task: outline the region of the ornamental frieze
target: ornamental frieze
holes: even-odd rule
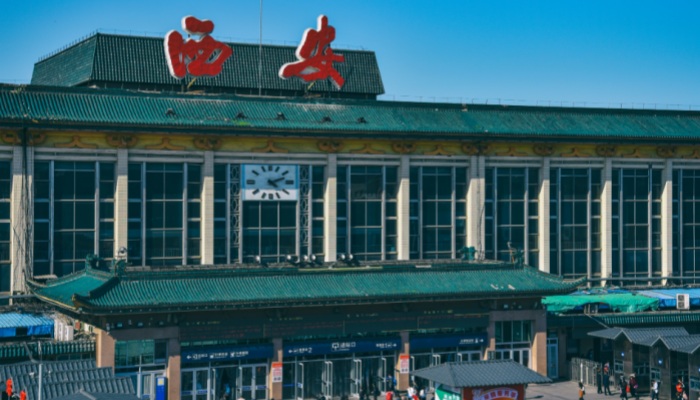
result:
[[[454,153],[450,151],[444,149],[442,144],[437,144],[434,149],[431,151],[424,152],[424,155],[437,155],[450,156],[454,155]]]
[[[612,145],[598,145],[595,149],[596,154],[601,157],[614,157],[616,154],[616,146]]]
[[[317,146],[319,150],[328,153],[338,153],[343,149],[344,145],[341,141],[326,140],[322,140],[317,142]]]
[[[350,153],[355,154],[385,154],[385,152],[381,150],[374,149],[371,145],[366,143],[365,145],[364,143],[364,147],[358,149],[350,150]]]
[[[695,149],[694,147],[691,153],[691,154],[683,156],[682,158],[685,159],[700,159],[700,149],[696,147]]]
[[[198,149],[207,151],[218,150],[222,147],[223,143],[223,139],[216,137],[194,137],[193,142],[194,146]]]
[[[161,143],[154,145],[150,145],[145,147],[146,149],[155,150],[169,150],[174,151],[181,150],[185,150],[185,146],[175,145],[170,142],[170,138],[166,137],[161,138]]]
[[[287,153],[290,151],[289,150],[282,148],[278,147],[272,140],[267,140],[267,142],[266,146],[250,149],[254,152],[259,153]]]
[[[549,144],[535,144],[532,149],[535,154],[544,157],[553,155],[554,149],[553,145]]]
[[[569,153],[561,153],[560,156],[563,157],[568,157],[583,158],[590,157],[591,155],[587,153],[584,152],[577,147],[573,147]]]
[[[656,153],[659,157],[666,158],[672,158],[676,156],[676,147],[674,146],[658,146],[656,149]]]
[[[508,146],[508,149],[505,151],[499,152],[494,155],[498,156],[519,157],[528,155],[527,153],[520,151],[517,150],[515,146]]]
[[[473,156],[474,155],[483,155],[489,150],[489,145],[485,143],[481,142],[472,142],[468,143],[463,143],[461,146],[461,150],[467,155]]]
[[[89,143],[83,143],[79,135],[74,135],[71,141],[62,143],[56,143],[53,145],[57,148],[72,148],[91,149],[95,149],[99,146]]]
[[[409,154],[415,152],[416,148],[417,147],[415,143],[403,142],[395,142],[391,144],[391,146],[393,151],[400,154]]]
[[[1,140],[8,144],[19,145],[23,143],[22,137],[24,136],[27,145],[32,146],[39,145],[44,143],[46,139],[46,134],[42,132],[22,135],[18,134],[14,132],[10,132],[2,135]]]
[[[642,158],[642,155],[638,147],[635,147],[630,153],[622,154],[622,157],[629,158]]]
[[[134,135],[122,135],[117,134],[117,135],[106,135],[106,141],[110,146],[118,148],[131,148],[135,146],[138,142],[138,138]]]

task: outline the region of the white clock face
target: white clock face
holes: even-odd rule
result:
[[[298,179],[298,166],[294,165],[258,164],[248,164],[243,166],[242,183],[242,200],[249,200],[276,201],[297,201],[299,192]]]

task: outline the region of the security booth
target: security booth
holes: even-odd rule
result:
[[[529,383],[551,383],[552,380],[532,370],[513,360],[490,360],[484,361],[451,362],[414,371],[412,376],[435,382],[435,400],[489,400],[493,399],[506,400],[526,399],[526,388]]]

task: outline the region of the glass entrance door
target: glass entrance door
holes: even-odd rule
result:
[[[324,368],[322,372],[322,394],[328,398],[332,398],[333,394],[333,361],[324,361]]]
[[[256,365],[248,365],[240,366],[238,370],[238,374],[236,382],[236,392],[237,398],[242,398],[246,400],[263,400],[267,398],[267,377],[268,373],[266,364],[258,364]]]
[[[204,369],[183,370],[181,374],[181,399],[202,400],[207,400],[216,398],[213,392],[213,382],[210,378],[210,372],[209,368],[202,368]],[[148,379],[155,385],[155,376]],[[155,387],[154,389],[153,396],[148,399],[155,399]]]
[[[458,358],[457,356],[458,361],[480,361],[481,359],[481,352],[479,351],[467,351],[469,352],[464,352],[458,353]]]
[[[137,396],[139,399],[150,400],[155,399],[156,379],[163,376],[163,372],[143,372],[138,375],[137,384]]]
[[[304,363],[296,363],[295,370],[294,394],[294,399],[304,399],[304,385],[305,369]]]
[[[362,360],[358,359],[353,359],[350,374],[350,396],[358,396],[362,388]]]
[[[530,368],[530,348],[522,348],[520,349],[499,349],[494,352],[495,359],[511,359],[526,367]]]

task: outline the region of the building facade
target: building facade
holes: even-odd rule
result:
[[[141,396],[151,395],[156,379],[167,376],[171,398],[212,398],[224,392],[226,383],[248,399],[311,397],[317,391],[337,397],[377,386],[386,391],[396,369],[402,389],[408,384],[408,370],[455,358],[513,358],[543,373],[557,369],[546,363],[546,320],[538,300],[543,295],[565,292],[586,279],[593,285],[695,284],[700,188],[699,113],[690,111],[521,107],[376,101],[384,89],[373,52],[346,51],[337,71],[346,78],[343,88],[278,78],[277,69],[295,56],[292,47],[263,46],[263,68],[258,72],[258,46],[232,44],[234,56],[217,77],[177,81],[168,75],[162,39],[97,34],[36,63],[31,85],[3,85],[0,93],[0,291],[12,295],[31,292],[75,318],[96,326],[98,363],[136,377]],[[344,282],[337,274],[306,288],[311,291],[328,284],[332,293],[306,302],[285,317],[283,303],[246,305],[248,300],[208,281],[200,286],[171,286],[174,281],[206,279],[210,269],[227,271],[220,279],[239,279],[238,271],[254,267],[274,271],[237,292],[269,290],[270,296],[284,288],[271,283],[302,269],[380,267],[388,272],[393,265],[413,268],[397,294],[356,307],[356,296],[379,296],[380,283],[366,289],[360,281]],[[496,282],[487,272],[474,279],[491,290],[444,286],[430,293],[435,278],[421,269],[444,267],[463,257],[476,259],[453,277],[457,283],[470,278],[469,270],[491,271],[488,260],[540,269],[531,288],[522,289],[519,272]],[[417,319],[446,308],[480,316],[468,322],[447,319],[426,328]],[[377,326],[346,330],[321,324],[350,313]],[[419,304],[411,323],[386,325],[402,303]],[[330,357],[336,343],[353,343],[358,349],[337,364]],[[260,333],[260,315],[285,327]],[[191,292],[211,292],[211,299],[192,300]],[[460,345],[462,340],[483,339],[484,346]],[[531,289],[550,279],[557,283],[547,289]],[[136,291],[126,289],[141,282],[153,285]],[[98,303],[111,293],[122,300]],[[240,332],[218,340],[214,333]],[[372,364],[368,377],[357,371]]]

